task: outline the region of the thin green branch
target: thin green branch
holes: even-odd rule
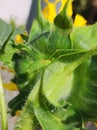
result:
[[[0,73],[0,108],[1,116],[2,120],[1,118],[2,122],[2,130],[8,130],[8,126],[7,117],[6,105],[5,100],[4,92],[2,84],[2,80],[1,75]]]

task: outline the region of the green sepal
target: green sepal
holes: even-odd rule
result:
[[[41,9],[41,0],[38,0],[38,7],[37,14],[37,18],[38,19],[34,20],[30,33],[29,37],[28,44],[32,44],[34,40],[35,40],[37,36],[41,35],[43,33],[49,33],[51,29],[51,25],[43,16]]]
[[[54,22],[55,25],[62,30],[64,30],[65,33],[70,33],[73,27],[73,22],[72,18],[68,16],[67,11],[70,0],[67,0],[66,4],[64,6],[62,11],[55,17]]]

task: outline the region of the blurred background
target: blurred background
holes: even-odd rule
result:
[[[28,32],[29,32],[30,29],[33,21],[35,19],[37,12],[37,1],[39,0],[0,0],[0,18],[9,23],[11,23],[13,20],[17,27],[23,25],[21,26],[25,26]],[[73,17],[74,20],[76,14],[80,14],[87,20],[87,24],[92,24],[96,22],[97,20],[97,0],[74,0],[73,3],[73,12],[74,12],[72,17]],[[17,91],[11,92],[7,90],[5,90],[6,96],[6,100],[7,102],[13,98],[18,93]],[[14,124],[16,121],[18,117],[19,116],[11,117],[9,114],[9,129],[7,130],[13,130],[14,126]],[[86,128],[87,126],[87,130],[97,130],[96,127],[97,126],[93,124],[95,123],[89,122],[88,121]],[[45,1],[48,1],[54,4],[55,0],[42,0],[42,7],[43,9],[46,5]],[[60,6],[61,8],[61,0],[60,0],[57,6],[56,7],[56,13],[57,11]],[[5,70],[5,76],[7,72]],[[1,130],[1,127],[0,129]]]
[[[31,4],[33,0],[0,0],[0,18],[4,19],[5,21],[10,22],[11,18],[12,19],[15,21],[17,25],[26,25],[27,20],[29,13],[31,5]]]
[[[37,8],[37,0],[0,0],[0,18],[4,19],[5,21],[10,22],[12,20],[14,20],[17,26],[21,25],[25,25],[28,31],[30,28],[33,20],[36,16]],[[86,20],[87,18],[87,24],[92,24],[96,22],[97,20],[97,0],[73,0],[73,18],[75,17],[76,13],[78,13],[85,17]],[[43,9],[45,7],[47,3],[45,2],[47,1],[51,2],[53,5],[56,0],[42,0],[42,5]],[[61,6],[61,1],[63,0],[59,0],[59,1],[56,7],[56,12],[59,12],[57,11],[60,6]]]

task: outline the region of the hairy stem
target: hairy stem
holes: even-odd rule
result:
[[[8,130],[8,126],[7,117],[6,105],[5,101],[4,92],[2,84],[2,80],[1,75],[0,73],[0,109],[2,121],[2,130]]]

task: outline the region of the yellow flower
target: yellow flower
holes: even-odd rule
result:
[[[3,87],[9,90],[16,91],[14,90],[18,90],[17,85],[15,83],[11,82],[7,83],[3,83]]]
[[[57,4],[59,4],[60,2],[61,6],[59,9],[59,13],[60,12],[65,4],[66,4],[67,0],[55,0],[55,2],[49,2],[49,0],[45,0],[43,1],[47,4],[46,5],[43,9],[43,13],[44,17],[50,21],[51,22],[53,22],[54,19],[57,13],[56,14],[57,10],[56,12],[57,8]],[[69,7],[67,11],[68,15],[71,16],[72,14],[72,3],[71,5],[72,1],[72,0],[69,2]]]
[[[21,35],[19,34],[15,36],[15,39],[14,40],[16,44],[24,44],[24,40],[23,37],[27,37],[28,36],[28,33],[25,31],[25,32],[23,32],[23,34]],[[22,36],[24,36],[22,37]]]
[[[17,110],[15,113],[16,116],[20,115],[21,111],[22,110]]]
[[[50,21],[51,22],[53,22],[53,20],[56,15],[56,5],[58,1],[58,0],[55,1],[54,3],[50,2],[48,1],[50,0],[45,0],[43,1],[47,4],[46,5],[43,9],[43,13],[44,17]]]
[[[97,122],[94,123],[94,124],[97,129]]]
[[[86,25],[87,22],[85,18],[78,14],[75,16],[74,22],[74,26],[82,26]]]
[[[57,14],[57,4],[60,3],[61,3],[61,5],[58,12],[60,12],[63,8],[67,1],[68,0],[55,0],[55,2],[50,2],[49,0],[45,0],[43,1],[47,4],[46,5],[43,9],[43,14],[46,19],[51,22],[53,22],[54,19]],[[87,21],[84,19],[85,18],[80,15],[78,13],[75,17],[74,22],[74,26],[82,26],[86,25]],[[70,16],[71,17],[73,13],[72,8],[72,0],[70,0],[69,3],[67,11],[68,16]]]
[[[15,73],[15,71],[7,67],[2,64],[0,65],[1,69],[1,74],[3,81],[3,87],[10,90],[18,90],[18,88],[16,84],[11,81],[14,77]],[[15,43],[18,44],[24,44],[24,41],[21,35],[17,34],[19,35],[16,35],[15,39]],[[24,36],[28,36],[27,32],[24,32],[23,34]]]
[[[0,72],[2,77],[3,85],[4,88],[14,91],[19,89],[18,88],[16,84],[11,81],[14,77],[15,73],[14,70],[10,69],[3,65],[1,65],[1,69]]]
[[[3,65],[1,67],[2,70],[7,70],[8,72],[15,73],[15,71]]]
[[[21,35],[16,35],[15,39],[15,43],[18,44],[23,44],[24,42],[24,41]]]

